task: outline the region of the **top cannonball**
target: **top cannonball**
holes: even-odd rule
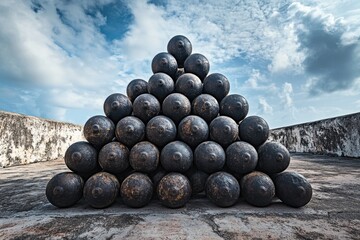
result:
[[[184,68],[186,73],[192,73],[196,75],[202,80],[206,77],[209,72],[210,68],[209,62],[207,58],[201,54],[197,53],[191,55],[185,60],[184,64]]]
[[[230,84],[228,79],[223,75],[219,73],[212,73],[204,79],[203,84],[203,93],[206,93],[211,95],[215,97],[218,101],[220,103],[223,98],[229,93],[230,89]]]
[[[114,93],[107,97],[107,99],[105,100],[103,108],[104,108],[105,115],[112,120],[115,124],[121,119],[125,117],[130,115],[132,111],[132,104],[128,97],[122,94],[118,93]]]
[[[148,93],[148,88],[147,81],[146,81],[142,79],[134,79],[128,84],[127,89],[127,95],[131,102],[132,102],[140,95],[146,93]]]
[[[158,54],[153,58],[152,63],[152,70],[154,74],[160,72],[165,73],[172,77],[175,77],[176,71],[177,73],[178,65],[176,60],[171,54],[164,52]]]
[[[181,35],[177,35],[172,38],[169,42],[167,46],[167,50],[170,54],[174,56],[177,62],[178,66],[179,67],[183,67],[186,59],[191,54],[192,50],[192,45],[188,38],[185,38],[187,37]]]
[[[91,117],[84,125],[84,131],[83,129],[85,139],[90,143],[97,149],[99,149],[108,143],[112,141],[115,136],[115,126],[113,122],[108,118],[104,116],[99,115]]]

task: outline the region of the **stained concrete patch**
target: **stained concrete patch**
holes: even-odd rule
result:
[[[185,207],[177,209],[170,209],[163,207],[156,199],[143,208],[135,209],[127,207],[123,204],[120,198],[111,206],[105,209],[93,209],[82,200],[71,208],[59,209],[51,205],[45,197],[45,187],[50,178],[59,172],[68,171],[62,159],[54,161],[0,169],[0,239],[157,239],[360,239],[360,161],[355,159],[328,157],[309,155],[292,155],[291,163],[288,170],[299,172],[308,178],[313,187],[313,198],[309,204],[301,208],[292,208],[283,204],[279,199],[275,198],[270,206],[262,208],[254,207],[241,200],[230,208],[221,208],[208,201],[204,194],[196,195]]]

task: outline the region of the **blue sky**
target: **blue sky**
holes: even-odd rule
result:
[[[181,34],[187,36],[192,43],[194,53],[200,53],[206,56],[210,63],[210,73],[218,72],[227,76],[231,84],[231,93],[241,94],[248,100],[250,107],[249,115],[261,115],[273,128],[352,113],[360,111],[360,17],[360,1],[354,0],[306,0],[298,2],[288,0],[252,1],[248,0],[230,1],[201,0],[163,1],[82,0],[77,1],[1,0],[0,8],[0,110],[9,111],[63,121],[84,124],[90,116],[103,114],[103,103],[107,96],[116,92],[125,94],[127,84],[134,78],[150,79],[151,74],[151,60],[157,53],[166,51],[166,46],[171,37]]]

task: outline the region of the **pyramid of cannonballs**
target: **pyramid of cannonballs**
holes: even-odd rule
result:
[[[156,197],[165,207],[176,208],[184,206],[194,195],[204,192],[213,203],[222,207],[229,207],[243,200],[255,206],[266,206],[271,204],[275,195],[286,204],[295,207],[302,207],[310,201],[312,194],[311,184],[301,175],[293,172],[284,172],[290,164],[290,156],[288,150],[280,143],[268,141],[269,129],[267,122],[259,116],[248,116],[249,105],[246,99],[238,94],[229,94],[230,84],[227,78],[219,73],[209,74],[209,62],[203,54],[192,53],[192,45],[185,36],[178,35],[172,38],[167,45],[167,52],[158,53],[153,59],[151,67],[154,74],[148,80],[134,79],[128,84],[126,94],[114,93],[107,97],[104,103],[104,112],[106,116],[99,115],[90,118],[84,125],[84,135],[87,141],[77,142],[71,145],[65,153],[65,163],[71,171],[55,175],[49,182],[46,189],[46,195],[50,203],[58,207],[70,207],[82,198],[93,208],[104,208],[114,203],[120,194],[123,204],[132,207],[143,207]]]

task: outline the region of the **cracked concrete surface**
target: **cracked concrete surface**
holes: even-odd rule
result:
[[[252,207],[241,199],[235,206],[228,208],[220,208],[209,202],[204,195],[198,195],[184,207],[179,209],[169,209],[162,206],[158,201],[154,200],[146,207],[137,209],[127,207],[119,200],[110,207],[105,209],[94,209],[90,207],[82,200],[72,208],[59,209],[48,203],[45,194],[45,187],[50,178],[59,172],[68,171],[62,159],[28,165],[0,169],[0,239],[360,239],[360,159],[321,156],[315,155],[293,154],[289,170],[298,172],[307,177],[313,187],[313,197],[310,203],[304,207],[297,209],[286,206],[276,198],[270,206],[263,208]]]

